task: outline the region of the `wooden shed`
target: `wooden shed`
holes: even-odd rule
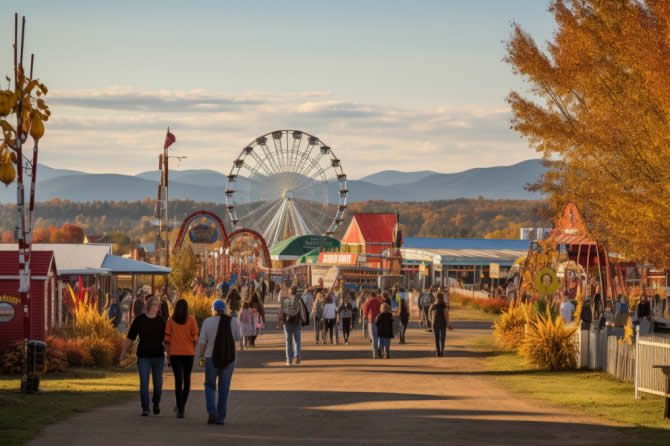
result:
[[[49,332],[62,321],[62,297],[58,291],[58,274],[53,251],[33,251],[31,258],[31,280],[29,309],[31,321],[30,339],[39,340],[44,340]],[[23,310],[19,295],[18,251],[0,251],[0,346],[24,338],[23,323],[24,323]]]

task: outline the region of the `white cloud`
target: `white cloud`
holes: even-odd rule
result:
[[[407,109],[359,103],[338,98],[327,92],[306,92],[291,94],[273,94],[258,92],[236,95],[200,90],[178,91],[137,91],[121,87],[111,87],[107,89],[53,92],[47,97],[53,112],[42,146],[41,161],[55,167],[79,169],[94,172],[112,172],[131,173],[155,168],[157,155],[162,146],[165,130],[169,125],[177,137],[173,151],[189,156],[182,168],[210,168],[226,172],[242,148],[257,136],[282,128],[295,128],[316,135],[331,146],[352,178],[383,169],[456,171],[474,167],[512,163],[536,156],[525,141],[509,130],[509,109],[499,108],[446,106],[432,109]]]

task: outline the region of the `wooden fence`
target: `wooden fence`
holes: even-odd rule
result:
[[[662,396],[666,395],[665,390],[665,377],[661,370],[652,367],[656,365],[670,365],[670,337],[661,335],[652,335],[642,336],[638,334],[636,341],[635,370],[635,397],[639,399],[639,392],[643,392]]]
[[[633,383],[635,376],[635,345],[631,345],[619,342],[620,338],[613,336],[608,336],[607,343],[607,350],[606,371],[611,375],[622,381]]]

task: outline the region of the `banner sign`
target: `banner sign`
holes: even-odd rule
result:
[[[211,218],[203,215],[198,221],[197,224],[192,224],[189,228],[188,235],[191,243],[198,244],[208,244],[215,243],[219,238],[219,230],[217,222]]]
[[[356,265],[358,258],[358,254],[354,253],[321,252],[319,256],[318,263],[322,264],[341,265]]]
[[[14,318],[16,314],[16,310],[15,306],[19,305],[21,301],[18,297],[4,295],[0,297],[0,323],[7,322],[11,322]]]
[[[500,277],[500,265],[497,263],[490,263],[489,268],[489,278],[494,279],[499,279]]]

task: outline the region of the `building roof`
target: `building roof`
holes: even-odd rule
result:
[[[53,251],[53,255],[58,263],[58,275],[97,275],[120,274],[168,274],[171,269],[112,255],[112,244],[39,243],[33,245],[33,251]],[[15,244],[0,244],[0,252],[11,251],[16,252],[19,247]]]
[[[459,238],[406,238],[404,242],[403,257],[407,262],[430,262],[445,265],[487,265],[491,263],[497,263],[503,266],[512,266],[515,260],[527,254],[530,244],[530,240],[498,239],[489,239],[473,238],[469,239]]]
[[[421,249],[441,249],[462,250],[466,249],[473,250],[519,250],[528,251],[530,244],[530,240],[500,239],[464,238],[405,238],[403,245],[406,248]]]
[[[33,250],[31,254],[31,277],[40,276],[44,277],[48,275],[52,268],[57,274],[54,257],[54,253],[51,251],[41,251]],[[0,276],[18,276],[18,250],[6,251],[0,251]]]
[[[171,273],[171,268],[161,266],[109,254],[105,258],[101,266],[113,274],[135,274],[158,275],[163,275]]]
[[[37,251],[46,250],[53,251],[55,257],[58,263],[58,271],[60,275],[89,274],[100,274],[105,272],[99,270],[105,258],[105,256],[112,253],[112,244],[89,244],[67,243],[34,243],[33,250]],[[0,251],[16,251],[19,246],[15,243],[8,244],[0,244]]]
[[[340,246],[340,241],[331,237],[318,235],[304,235],[300,236],[294,236],[276,244],[270,249],[270,253],[272,260],[296,260],[302,255],[315,249],[338,249]]]
[[[394,234],[397,221],[397,216],[393,213],[359,213],[354,215],[352,220],[342,239],[342,243],[356,244],[371,243],[393,243],[394,239]]]

